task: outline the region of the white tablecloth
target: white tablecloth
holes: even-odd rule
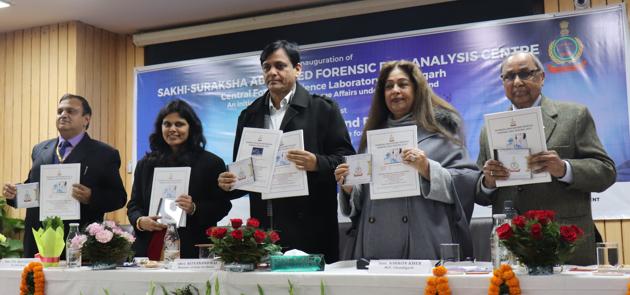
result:
[[[175,270],[120,269],[105,271],[93,271],[86,268],[69,270],[61,268],[45,268],[46,295],[85,294],[105,294],[103,290],[107,289],[111,295],[125,294],[129,295],[146,294],[151,282],[163,285],[170,290],[192,282],[204,294],[206,281],[210,281],[214,285],[218,277],[221,295],[258,294],[257,284],[261,286],[266,294],[288,294],[289,280],[294,286],[296,295],[320,295],[320,283],[324,283],[326,295],[379,295],[388,294],[413,295],[422,294],[428,275],[401,275],[369,274],[366,270],[354,270],[354,262],[342,262],[328,266],[325,272],[296,273],[256,272],[243,273]],[[581,272],[564,272],[548,276],[535,276],[519,275],[523,294],[582,294],[587,295],[625,294],[630,279],[630,275],[616,276],[596,276],[591,273]],[[482,275],[449,275],[449,284],[453,294],[487,294],[490,274]],[[0,294],[19,294],[21,270],[2,269],[0,273]],[[163,294],[158,288],[156,294]]]

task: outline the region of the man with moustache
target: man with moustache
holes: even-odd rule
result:
[[[264,95],[258,98],[239,115],[233,154],[236,158],[242,133],[244,127],[267,128],[286,132],[303,129],[305,150],[289,150],[287,159],[295,163],[298,169],[307,171],[309,195],[305,196],[267,200],[262,200],[260,193],[250,193],[250,216],[260,219],[262,228],[272,227],[280,232],[280,245],[287,249],[299,249],[307,252],[324,254],[327,263],[336,262],[339,258],[336,181],[333,172],[336,166],[343,161],[343,156],[355,153],[338,106],[332,99],[323,96],[311,94],[296,81],[302,69],[297,44],[282,39],[267,45],[263,50],[260,59],[264,77],[268,90]],[[228,191],[236,180],[236,174],[225,172],[219,176],[218,182],[221,188]],[[242,196],[249,192],[236,190],[233,194],[233,198]]]
[[[496,180],[506,180],[509,176],[509,171],[501,162],[491,159],[491,151],[488,146],[486,128],[482,129],[480,140],[480,151],[477,164],[483,171],[483,175],[479,182],[478,194],[487,198],[493,205],[493,213],[502,213],[504,200],[512,200],[515,208],[521,214],[529,210],[556,210],[556,219],[562,224],[576,224],[584,230],[584,241],[578,244],[574,257],[568,264],[585,265],[595,264],[595,232],[591,209],[591,192],[603,192],[615,182],[616,172],[613,160],[608,156],[599,139],[591,114],[585,106],[573,103],[553,101],[541,94],[545,76],[543,65],[533,53],[514,53],[505,59],[501,67],[501,76],[506,96],[512,103],[511,109],[519,109],[540,106],[542,112],[544,129],[548,151],[531,155],[527,163],[534,173],[549,172],[552,177],[552,182],[496,188]]]
[[[119,152],[115,149],[99,141],[90,138],[86,131],[89,126],[92,112],[88,102],[85,98],[72,94],[65,94],[58,102],[56,126],[60,136],[41,142],[33,147],[31,156],[33,163],[25,183],[40,182],[40,165],[55,164],[80,163],[80,183],[72,185],[72,195],[80,204],[81,218],[79,222],[81,228],[93,222],[101,222],[105,213],[120,209],[125,205],[127,198],[119,172],[121,162]],[[37,249],[31,230],[42,226],[39,220],[39,208],[27,208],[25,221],[24,250],[24,257],[34,257]],[[6,198],[8,204],[15,207],[17,191],[15,185],[7,183],[3,187],[2,195]],[[64,233],[68,233],[69,223],[77,221],[64,220]]]

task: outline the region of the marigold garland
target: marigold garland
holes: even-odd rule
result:
[[[628,283],[627,286],[627,290],[626,295],[630,295],[630,283]]]
[[[426,285],[424,295],[451,295],[451,291],[448,282],[448,278],[445,277],[447,270],[444,266],[439,266],[432,269],[433,276],[429,277]]]
[[[20,291],[20,295],[44,295],[44,290],[45,282],[43,269],[43,265],[39,262],[31,262],[26,266],[24,267],[21,278]]]
[[[500,268],[493,270],[493,276],[490,280],[490,284],[488,290],[488,295],[499,295],[501,287],[504,283],[509,289],[509,295],[520,295],[521,293],[520,284],[518,279],[510,266],[506,264],[502,264]]]

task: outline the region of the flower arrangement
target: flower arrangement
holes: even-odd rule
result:
[[[225,263],[230,263],[234,262],[241,263],[259,263],[263,257],[280,251],[281,247],[275,243],[281,239],[276,231],[266,231],[259,229],[260,223],[256,218],[249,218],[244,226],[241,219],[230,219],[231,226],[225,227],[212,227],[207,229],[206,232],[213,244],[212,251],[215,255],[219,256]]]
[[[84,233],[76,236],[71,240],[71,247],[77,247],[81,248],[82,258],[89,261],[93,264],[116,264],[125,260],[133,254],[131,246],[135,240],[134,236],[118,227],[114,221],[105,221],[102,223],[92,223],[85,228]]]
[[[43,269],[43,265],[38,262],[30,262],[23,270],[21,279],[20,288],[20,295],[44,295],[45,286],[45,282]]]
[[[57,266],[59,262],[59,258],[65,246],[64,235],[64,224],[60,217],[56,216],[54,217],[47,217],[42,223],[43,227],[36,230],[32,227],[32,232],[39,252],[35,256],[40,259],[45,267],[53,266]]]
[[[510,265],[502,264],[500,268],[493,270],[493,276],[490,280],[490,286],[489,284],[488,294],[491,295],[507,294],[512,295],[521,295],[520,283],[518,279],[512,269]],[[503,290],[501,286],[506,286],[508,290]]]
[[[445,275],[446,275],[447,271],[446,267],[442,266],[439,266],[432,269],[433,276],[429,277],[427,280],[424,292],[425,295],[433,295],[437,294],[442,295],[450,295],[451,291],[449,286],[448,279]]]
[[[512,225],[504,224],[496,230],[501,243],[519,259],[519,261],[529,267],[546,267],[564,263],[571,258],[575,249],[577,243],[584,233],[582,229],[575,225],[559,225],[555,220],[555,212],[550,210],[531,210],[522,215],[518,215],[512,219]]]
[[[24,231],[24,221],[21,219],[8,217],[6,210],[6,200],[0,197],[0,258],[18,258],[22,256],[23,252],[22,240],[13,238],[20,236],[18,235]]]

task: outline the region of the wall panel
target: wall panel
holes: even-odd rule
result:
[[[619,242],[620,257],[624,264],[630,264],[630,221],[626,220],[607,220],[605,221],[596,221],[595,224],[605,241],[615,242]],[[545,12],[548,13],[570,11],[574,10],[573,0],[545,0]],[[616,5],[623,2],[627,10],[627,1],[615,0],[591,0],[591,8],[599,8],[608,5]]]
[[[133,67],[144,65],[144,49],[134,47],[130,36],[119,35],[79,22],[66,22],[0,34],[0,119],[0,138],[11,139],[0,141],[0,182],[20,183],[26,178],[32,162],[30,157],[32,146],[41,141],[57,136],[55,124],[57,100],[65,93],[73,93],[84,96],[89,100],[93,110],[93,115],[88,132],[94,138],[108,143],[120,151],[122,163],[120,171],[126,190],[130,193],[131,175],[126,173],[127,162],[131,160],[133,89]],[[121,223],[128,223],[125,208],[105,216]],[[9,209],[10,215],[24,218],[25,210]]]

